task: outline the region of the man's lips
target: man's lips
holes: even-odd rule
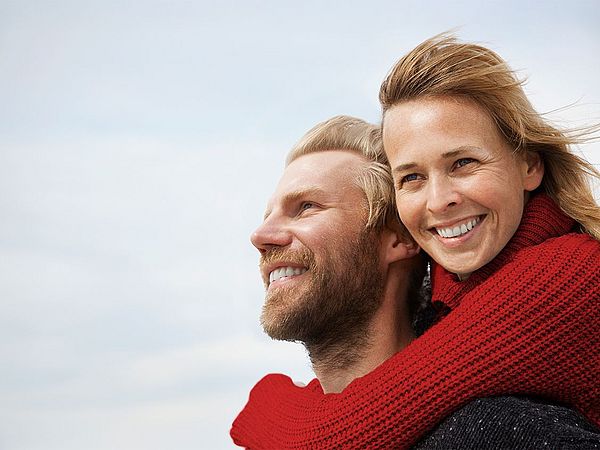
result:
[[[269,284],[270,284],[281,279],[281,278],[295,276],[305,273],[308,269],[304,267],[290,266],[281,266],[269,272]]]

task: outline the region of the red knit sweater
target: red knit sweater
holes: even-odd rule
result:
[[[251,391],[248,403],[232,425],[231,436],[237,445],[253,449],[328,448],[407,448],[449,414],[475,398],[514,393],[543,396],[575,406],[595,425],[600,425],[600,243],[586,234],[570,233],[575,225],[546,195],[538,195],[529,201],[520,227],[505,249],[490,263],[461,283],[438,265],[433,271],[433,300],[445,302],[453,311],[422,336],[367,375],[354,381],[340,394],[324,394],[315,379],[305,388],[296,387],[289,377],[279,374],[266,375]]]

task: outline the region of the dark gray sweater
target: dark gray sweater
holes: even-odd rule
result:
[[[454,413],[441,423],[426,437],[413,447],[413,450],[502,450],[506,449],[531,450],[577,450],[600,449],[600,431],[577,412],[568,408],[528,398],[507,396],[475,400]]]

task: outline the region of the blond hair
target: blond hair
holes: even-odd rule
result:
[[[364,192],[367,200],[369,212],[366,226],[367,230],[380,231],[386,226],[392,227],[408,242],[415,241],[400,220],[396,206],[393,180],[389,163],[383,149],[381,127],[351,116],[339,115],[318,124],[308,131],[290,151],[286,159],[286,166],[303,155],[319,152],[338,150],[354,152],[361,155],[367,160],[365,169],[358,175],[356,183]],[[423,286],[423,280],[427,271],[426,260],[422,252],[410,262],[406,261],[410,274],[407,290],[409,314],[416,324],[420,317],[420,311],[427,306],[427,282]]]
[[[598,125],[582,128],[562,131],[550,125],[533,107],[525,95],[523,88],[524,81],[519,79],[503,59],[490,49],[474,44],[458,42],[452,34],[444,33],[423,42],[397,62],[381,85],[379,96],[383,111],[384,121],[387,110],[399,103],[425,97],[450,96],[462,97],[478,103],[489,113],[505,139],[518,154],[537,153],[543,162],[545,171],[540,189],[554,199],[563,212],[579,223],[583,230],[600,241],[600,209],[594,198],[590,183],[593,178],[600,179],[600,173],[588,162],[570,151],[569,146],[587,141],[600,129]]]
[[[366,158],[367,162],[366,168],[358,177],[357,181],[358,185],[365,193],[369,210],[367,228],[379,229],[391,221],[399,223],[405,236],[412,240],[409,234],[401,223],[396,208],[392,177],[387,158],[383,150],[381,127],[350,116],[339,115],[318,124],[308,131],[292,149],[289,153],[286,160],[286,166],[301,156],[311,153],[335,150],[342,150],[357,153]]]

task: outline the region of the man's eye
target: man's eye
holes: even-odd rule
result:
[[[303,211],[311,208],[314,207],[314,203],[310,202],[303,202],[300,207],[300,211]]]

